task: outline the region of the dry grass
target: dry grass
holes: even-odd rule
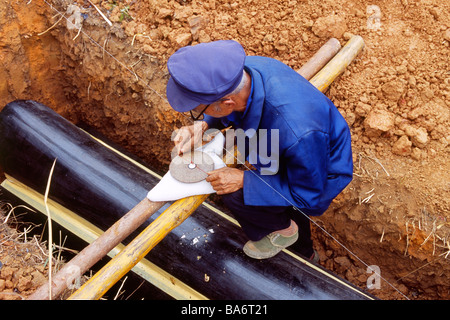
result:
[[[415,193],[413,188],[407,188],[407,177],[396,174],[394,167],[392,176],[376,157],[358,153],[354,166],[354,174],[361,184],[358,190],[358,206],[365,206],[384,224],[381,232],[380,243],[386,239],[385,230],[390,230],[389,236],[392,241],[393,230],[398,230],[399,234],[398,243],[405,243],[403,255],[412,258],[423,259],[423,263],[402,273],[397,274],[393,284],[397,285],[415,277],[424,272],[429,272],[430,268],[436,268],[436,275],[441,272],[440,268],[445,264],[450,255],[450,223],[444,214],[437,212],[430,212],[423,204],[421,196]],[[380,206],[384,209],[379,211]]]
[[[416,216],[409,218],[406,222],[407,246],[405,250],[405,256],[407,253],[411,238],[416,235],[416,231],[424,233],[428,236],[421,242],[419,246],[422,247],[431,242],[432,244],[432,255],[435,256],[438,249],[440,252],[438,256],[448,257],[450,250],[450,224],[446,221],[441,216],[432,214],[427,211],[424,207]]]
[[[6,282],[9,278],[6,274],[8,269],[19,271],[32,268],[34,269],[43,270],[48,259],[44,246],[39,240],[36,235],[31,236],[31,231],[37,226],[30,224],[24,226],[19,222],[17,214],[19,207],[13,207],[8,203],[2,203],[0,207],[0,261],[2,264],[0,268],[0,280]],[[4,285],[0,293],[0,299],[25,299],[27,294],[14,288]]]
[[[56,159],[55,159],[52,166],[48,177],[48,181],[46,187],[44,198],[45,209],[46,209],[48,220],[48,244],[49,242],[48,251],[48,255],[49,257],[53,257],[53,252],[52,223],[51,213],[48,206],[48,196],[50,188],[53,171],[56,163]],[[54,259],[49,259],[49,270],[48,274],[49,280],[49,295],[51,301],[52,293],[52,260]]]
[[[411,238],[416,236],[418,232],[423,232],[427,235],[423,241],[418,246],[423,247],[432,241],[432,256],[436,255],[439,248],[440,250],[439,256],[442,256],[442,249],[446,252],[450,249],[450,224],[445,218],[438,213],[430,213],[426,208],[422,208],[414,212],[408,212],[404,220],[406,240],[405,256],[411,244]],[[359,205],[378,202],[389,207],[388,199],[393,197],[390,181],[381,179],[391,177],[390,173],[383,165],[381,161],[374,156],[358,153],[357,158],[355,162],[354,175],[362,180],[364,187],[360,192],[358,202]],[[448,253],[443,256],[447,257]]]
[[[28,222],[23,222],[23,217],[35,211],[23,205],[13,207],[10,203],[0,202],[0,209],[0,280],[4,278],[1,272],[10,268],[19,274],[23,272],[31,274],[31,270],[38,271],[48,280],[48,275],[46,271],[49,269],[49,265],[53,264],[53,272],[55,272],[64,265],[63,252],[72,250],[64,247],[64,241],[60,235],[59,240],[59,244],[52,244],[52,260],[49,259],[48,243],[43,236],[45,227]],[[33,281],[33,287],[27,288],[26,292],[18,292],[17,287],[11,288],[4,287],[0,292],[0,299],[24,299],[37,288]],[[41,228],[44,230],[40,233],[36,231]]]

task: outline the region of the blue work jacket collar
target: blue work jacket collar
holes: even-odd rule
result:
[[[255,70],[245,65],[245,71],[249,73],[252,82],[251,85],[251,91],[247,103],[246,108],[244,112],[234,112],[226,117],[227,122],[233,123],[235,128],[240,128],[244,130],[247,137],[252,138],[259,126],[262,114],[265,96],[264,87],[262,81],[261,75]],[[256,129],[254,130],[247,130],[249,129]]]

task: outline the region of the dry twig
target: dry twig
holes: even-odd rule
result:
[[[49,31],[55,27],[65,16],[64,14],[59,14],[61,15],[60,19],[57,19],[59,20],[54,23],[56,24],[54,24],[46,30],[40,33],[38,33],[38,36],[41,36]]]
[[[88,0],[88,1],[98,12],[102,17],[108,24],[110,26],[112,26],[112,23],[111,22],[101,11],[91,0]]]
[[[54,168],[56,163],[56,159],[55,159],[52,166],[50,171],[46,188],[44,198],[44,203],[48,218],[48,248],[49,252],[48,256],[49,264],[49,298],[51,301],[52,293],[51,291],[52,287],[52,258],[53,254],[52,250],[53,250],[52,245],[53,241],[52,236],[52,229],[51,214],[48,205],[48,195]]]

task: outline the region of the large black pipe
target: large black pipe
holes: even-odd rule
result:
[[[37,102],[20,100],[9,103],[0,113],[0,166],[6,173],[40,193],[44,192],[53,159],[57,159],[49,197],[105,230],[137,204],[158,181],[149,173],[102,145],[86,133],[47,107]],[[241,252],[246,239],[239,227],[202,205],[194,214],[162,240],[147,256],[149,260],[207,297],[213,299],[364,299],[371,297],[343,280],[337,280],[320,267],[314,268],[283,252],[265,261],[253,260]],[[146,222],[139,231],[156,218],[158,212]],[[205,273],[209,280],[205,282]]]

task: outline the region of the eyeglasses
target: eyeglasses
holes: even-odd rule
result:
[[[210,105],[211,105],[217,102],[218,103],[219,103],[227,100],[231,98],[222,98],[214,102],[207,105],[206,106],[203,110],[199,113],[193,109],[194,110],[190,110],[190,114],[192,119],[195,121],[199,120],[203,120],[204,118],[204,113]]]
[[[190,114],[192,119],[195,121],[199,120],[203,120],[204,118],[204,113],[206,110],[211,104],[208,104],[199,114],[195,115],[197,112],[194,110],[190,110]]]

